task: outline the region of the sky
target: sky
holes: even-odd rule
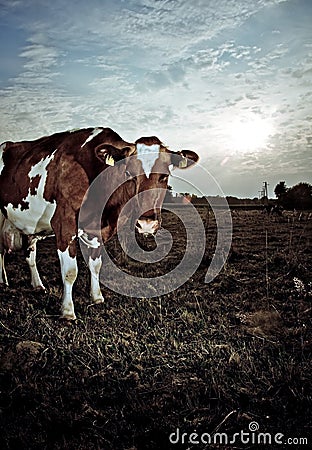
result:
[[[174,189],[209,195],[225,194],[241,197],[257,197],[265,180],[269,185],[269,196],[274,198],[274,188],[279,181],[285,181],[289,187],[301,181],[312,182],[312,0],[145,0],[60,0],[0,0],[0,141],[30,140],[67,129],[97,126],[111,127],[127,141],[133,141],[142,136],[155,135],[172,150],[190,149],[200,154],[200,167],[174,173],[170,183]],[[184,184],[178,181],[179,176],[186,179]]]

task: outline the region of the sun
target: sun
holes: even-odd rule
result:
[[[272,122],[254,115],[244,118],[237,119],[231,126],[229,130],[229,144],[232,150],[238,152],[253,152],[265,148],[268,143],[269,138],[273,130]]]

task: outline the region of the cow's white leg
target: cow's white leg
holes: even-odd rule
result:
[[[4,222],[5,219],[3,215],[0,210],[0,284],[3,284],[5,279],[7,284],[6,276],[5,276],[4,257],[4,253],[3,236],[2,229]],[[4,275],[4,280],[3,278]]]
[[[93,303],[100,303],[104,302],[104,298],[101,292],[99,281],[99,276],[102,264],[102,257],[100,256],[96,258],[92,258],[90,255],[89,260],[89,267],[91,275],[91,297],[93,301]]]
[[[26,258],[30,271],[31,277],[31,285],[35,288],[40,288],[44,290],[45,290],[45,288],[42,282],[37,269],[36,262],[36,246],[37,240],[35,239],[36,240],[31,240],[28,248],[29,254]]]
[[[4,262],[4,253],[0,253],[0,284],[4,284],[5,283],[8,287],[8,281],[6,272]]]
[[[74,306],[72,298],[72,291],[73,285],[77,277],[78,270],[76,256],[72,257],[71,258],[68,247],[65,251],[58,250],[58,254],[60,262],[62,278],[63,282],[63,288],[62,305],[61,310],[62,318],[69,320],[75,320],[76,316],[74,310]]]
[[[1,252],[0,255],[0,284],[3,284],[4,283],[3,278],[3,276],[4,263],[3,256],[4,256]]]

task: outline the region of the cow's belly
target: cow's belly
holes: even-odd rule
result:
[[[51,224],[51,218],[52,218],[56,208],[56,204],[48,202],[42,198],[38,198],[34,196],[31,196],[26,199],[29,203],[29,208],[23,209],[20,205],[16,208],[10,203],[6,208],[8,219],[13,223],[15,227],[27,235],[48,232],[52,231]]]

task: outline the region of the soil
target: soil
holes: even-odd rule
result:
[[[260,211],[232,211],[233,235],[231,250],[220,274],[211,283],[205,283],[205,276],[216,246],[216,228],[213,213],[200,204],[198,208],[207,232],[206,250],[197,270],[184,284],[172,292],[151,298],[125,296],[103,286],[105,304],[89,305],[89,274],[83,258],[79,255],[79,275],[74,288],[74,299],[77,321],[70,324],[59,320],[62,285],[54,238],[38,242],[38,268],[47,289],[45,293],[31,290],[27,265],[21,252],[6,256],[6,266],[10,287],[0,287],[0,449],[144,450],[148,449],[261,448],[299,448],[299,437],[312,442],[312,399],[311,380],[312,320],[312,216],[310,212],[296,213],[285,212],[281,217],[268,216]],[[163,226],[172,233],[173,246],[164,260],[154,264],[140,263],[124,256],[117,239],[113,239],[107,247],[112,259],[122,270],[136,277],[154,277],[167,273],[178,265],[186,248],[186,235],[174,212],[163,213]],[[272,439],[271,446],[261,447],[257,440],[260,432],[267,433],[266,439]],[[147,239],[140,244],[149,250],[153,248],[153,242]],[[274,441],[277,434],[283,435],[281,444]],[[286,439],[293,439],[293,446],[286,446]],[[238,434],[245,431],[244,443]]]

